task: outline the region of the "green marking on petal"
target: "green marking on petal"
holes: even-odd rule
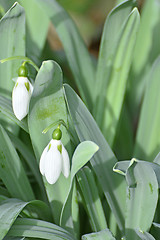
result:
[[[58,145],[57,148],[60,153],[62,153],[62,145]]]
[[[51,147],[51,142],[48,147],[48,151],[49,151]]]
[[[25,82],[25,86],[28,92],[29,92],[30,89],[29,82]]]
[[[15,87],[17,87],[18,86],[18,82],[17,82]]]

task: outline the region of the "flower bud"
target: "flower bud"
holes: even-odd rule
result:
[[[31,96],[33,91],[33,87],[31,83],[29,81],[27,77],[18,77],[12,92],[12,103],[13,111],[18,120],[22,120],[28,114],[29,108],[29,104]]]

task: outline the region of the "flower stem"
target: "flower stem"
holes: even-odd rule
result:
[[[57,128],[60,128],[61,123],[68,131],[68,128],[65,122],[61,119],[53,123],[46,128],[41,132],[44,134],[48,132],[48,131],[56,125],[59,124]]]
[[[25,65],[27,63],[31,64],[36,70],[37,71],[39,71],[39,69],[37,65],[30,59],[28,57],[22,56],[12,56],[14,57],[10,57],[0,60],[0,63],[2,63],[13,60],[24,60],[24,63],[21,65]]]

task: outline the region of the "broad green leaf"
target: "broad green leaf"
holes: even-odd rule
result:
[[[88,106],[92,106],[94,96],[93,91],[93,87],[95,76],[94,66],[92,62],[88,52],[80,35],[74,23],[70,17],[64,9],[58,4],[56,0],[45,0],[47,1],[39,0],[34,0],[42,7],[48,17],[49,17],[53,24],[63,45],[69,65],[74,77],[81,95]]]
[[[158,58],[153,65],[152,69],[147,77],[147,84],[143,102],[141,110],[136,139],[135,147],[134,152],[134,156],[138,158],[145,159],[149,161],[153,161],[155,157],[158,153],[160,148],[160,130],[159,126],[160,118],[160,103],[159,105],[160,100],[160,96],[159,92],[160,84],[159,78],[160,74],[160,57],[158,57]]]
[[[1,35],[0,40],[0,60],[8,57],[20,55],[25,57],[25,16],[23,8],[17,3],[15,3],[4,16],[1,20],[0,23],[0,31]],[[4,96],[10,98],[11,98],[11,94],[14,84],[12,80],[12,78],[18,77],[17,76],[17,72],[20,65],[20,61],[18,60],[16,61],[12,61],[6,62],[2,64],[0,62],[0,93]],[[13,123],[7,117],[1,116],[1,120],[5,121],[5,125],[10,127],[15,131],[18,129],[14,125],[10,126],[10,123]]]
[[[42,8],[40,7],[39,3],[32,0],[22,1],[24,0],[19,0],[20,4],[24,7],[26,16],[26,46],[27,56],[31,58],[33,60],[38,64],[39,64],[39,59],[41,55],[47,35],[48,31],[49,20],[48,19]],[[40,28],[38,27],[39,25],[40,23]]]
[[[71,115],[75,129],[79,138],[81,142],[85,140],[90,140],[96,143],[99,147],[99,151],[95,155],[90,161],[91,164],[95,172],[103,190],[104,194],[107,199],[110,206],[114,214],[119,227],[121,231],[123,231],[124,225],[125,194],[126,184],[123,178],[113,172],[113,167],[117,160],[116,158],[98,127],[95,121],[88,110],[84,104],[75,92],[67,85],[65,85],[65,89],[66,99],[68,105],[69,111]]]
[[[104,63],[108,62],[108,64],[103,72],[104,73],[101,79],[101,85],[99,82],[99,75],[97,78],[97,89],[99,85],[99,91],[97,92],[97,96],[95,108],[95,116],[98,123],[104,135],[110,144],[112,145],[115,137],[117,125],[119,120],[120,115],[124,98],[130,66],[132,58],[133,51],[139,24],[139,15],[138,11],[135,7],[128,17],[128,19],[124,22],[122,30],[119,38],[116,43],[116,48],[114,52],[109,52],[111,55],[111,61],[109,58],[110,54]]]
[[[6,118],[11,120],[13,124],[15,123],[20,127],[27,132],[28,132],[28,127],[26,119],[24,119],[20,121],[16,118],[13,112],[12,107],[11,100],[8,99],[1,95],[0,96],[0,116],[2,116],[2,113]],[[10,124],[11,126],[11,123]]]
[[[5,131],[1,125],[0,127],[0,173],[0,177],[11,195],[13,197],[19,198],[25,201],[33,200],[34,198],[34,194],[28,180],[22,164],[16,151],[12,144],[11,140],[10,139]]]
[[[142,231],[146,232],[150,229],[154,216],[158,200],[158,184],[155,172],[154,171],[150,165],[143,162],[139,162],[134,159],[131,162],[129,167],[126,172],[126,179],[128,184],[127,197],[127,206],[125,226],[126,230],[126,235],[127,239],[134,240],[139,239],[136,234],[133,230],[135,229],[139,229]]]
[[[6,235],[14,221],[15,221],[17,217],[22,210],[27,204],[27,202],[24,202],[20,200],[16,199],[9,199],[0,203],[0,239],[3,239],[5,235]]]
[[[103,230],[99,232],[88,234],[82,236],[82,240],[93,240],[91,239],[96,240],[105,240],[103,239],[108,240],[116,240],[113,236],[111,232],[110,233],[109,229],[104,229],[106,230]]]
[[[28,122],[31,139],[37,160],[38,164],[42,153],[44,149],[48,144],[52,138],[52,132],[58,125],[57,121],[62,120],[68,125],[66,107],[63,94],[62,85],[62,72],[58,64],[53,61],[44,61],[37,75],[35,82],[34,89],[30,103],[29,120]],[[54,185],[50,185],[45,178],[43,178],[49,201],[51,205],[52,213],[55,221],[58,225],[60,216],[61,208],[66,198],[68,191],[70,182],[69,177],[67,180],[62,174],[58,180]],[[62,141],[64,145],[67,149],[70,156],[72,152],[69,135],[66,129],[61,125],[62,135]],[[47,127],[55,123],[55,128],[53,128],[45,134],[42,134],[42,131]]]
[[[39,220],[31,219],[27,219],[21,218],[23,219],[17,219],[14,224],[11,228],[7,236],[21,236],[37,238],[43,239],[56,240],[75,240],[74,236],[73,236],[68,232],[62,228],[54,224],[47,222]]]
[[[91,226],[92,226],[92,230],[96,232],[104,229],[107,228],[107,224],[104,213],[97,186],[94,176],[92,172],[88,167],[84,167],[84,168],[80,170],[77,174],[77,179],[81,190],[84,203],[84,207],[85,207],[88,213],[89,218]]]
[[[70,185],[67,196],[65,200],[61,214],[61,217],[60,222],[62,226],[66,225],[64,224],[67,220],[65,214],[64,216],[64,212],[66,212],[65,207],[66,209],[66,204],[68,200],[69,199],[71,198],[71,194],[70,193],[72,189],[72,183],[75,176],[78,171],[89,161],[98,150],[99,148],[94,142],[88,141],[83,141],[85,142],[81,142],[77,147],[73,155],[72,159],[72,163],[70,179]]]

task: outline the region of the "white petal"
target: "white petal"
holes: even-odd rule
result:
[[[24,77],[18,77],[14,87],[13,89],[12,96],[12,104],[14,113],[16,117],[20,120],[21,120],[28,114],[29,108],[29,104],[31,96],[33,91],[33,87],[29,81],[28,78]],[[24,84],[28,84],[29,86],[28,90],[26,86],[26,85]]]
[[[62,172],[65,177],[68,178],[70,171],[70,163],[69,156],[67,151],[63,145],[62,143]]]
[[[48,149],[48,147],[50,143],[45,147],[45,148],[42,153],[39,164],[39,168],[42,175],[44,176],[45,170],[45,159]]]
[[[47,153],[45,157],[45,176],[48,182],[48,183],[53,184],[57,181],[60,175],[62,168],[62,157],[60,153],[57,149],[54,144],[51,144],[51,146]]]

